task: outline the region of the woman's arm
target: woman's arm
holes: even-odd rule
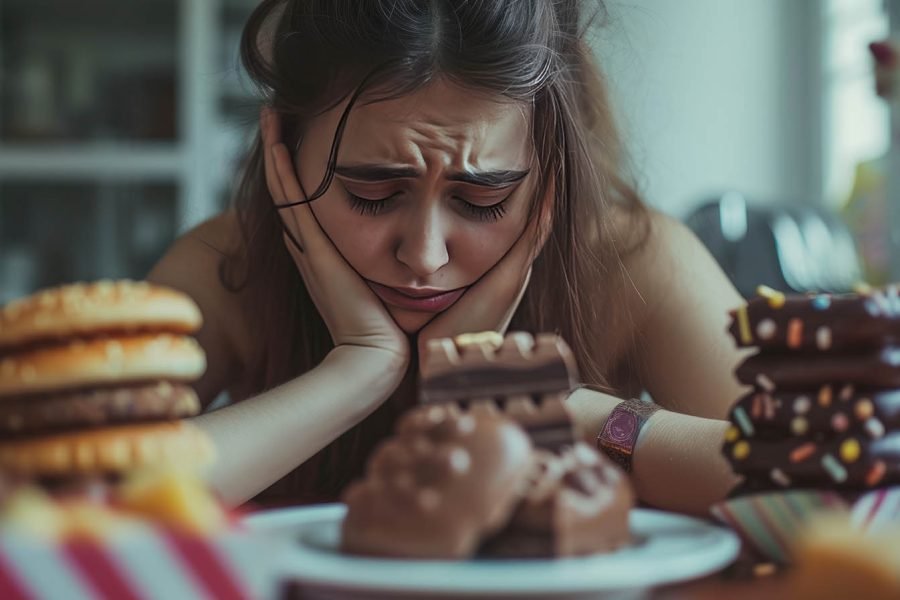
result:
[[[228,504],[238,504],[249,499],[288,473],[372,412],[395,390],[399,382],[396,374],[403,372],[404,365],[396,364],[396,356],[375,350],[344,347],[338,347],[328,355],[321,364],[304,375],[248,400],[197,417],[192,420],[210,435],[217,449],[217,460],[209,475],[211,484]]]
[[[228,504],[238,504],[252,497],[288,473],[377,408],[400,383],[406,366],[397,354],[373,348],[343,346],[333,350],[319,366],[277,388],[218,410],[198,416],[192,420],[210,435],[217,450],[217,459],[209,475],[210,482]],[[148,280],[178,289],[195,299],[204,315],[204,325],[196,336],[207,355],[208,370],[194,385],[203,406],[207,406],[222,390],[241,386],[256,345],[244,322],[238,295],[225,289],[218,278],[218,265],[224,250],[228,249],[237,225],[232,214],[227,213],[201,225],[178,240],[148,276]]]

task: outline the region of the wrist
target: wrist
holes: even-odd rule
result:
[[[367,388],[372,388],[390,394],[395,390],[402,380],[408,368],[409,359],[395,352],[384,349],[367,347],[340,345],[331,350],[323,362],[323,366],[326,364],[340,368],[342,372],[348,374]]]
[[[633,470],[635,453],[645,437],[648,423],[660,409],[655,403],[632,399],[634,400],[623,400],[614,407],[599,433],[596,440],[597,448],[615,462],[625,471],[630,474]]]

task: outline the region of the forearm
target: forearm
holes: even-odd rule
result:
[[[641,501],[665,509],[708,516],[709,506],[724,498],[737,481],[721,452],[721,447],[727,422],[661,410],[654,414],[641,431],[633,456],[632,482]],[[581,388],[572,394],[568,401],[580,437],[593,443],[619,399],[608,395]]]
[[[276,388],[255,397],[195,418],[193,422],[210,435],[217,449],[217,459],[208,476],[210,483],[227,504],[234,505],[246,501],[288,473],[368,415],[390,396],[399,383],[397,373],[404,367],[390,364],[390,359],[349,349],[339,348],[331,352],[321,364],[307,373]]]

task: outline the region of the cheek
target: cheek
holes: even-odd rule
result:
[[[499,262],[517,240],[523,229],[521,219],[509,218],[490,224],[479,223],[460,229],[454,241],[453,262],[458,272],[462,273],[467,284],[479,278]]]
[[[321,226],[345,260],[364,277],[373,278],[377,272],[372,269],[379,264],[387,264],[388,232],[387,228],[374,219],[354,213],[341,198],[335,197],[330,192],[313,203],[313,210]]]

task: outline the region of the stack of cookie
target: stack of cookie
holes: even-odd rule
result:
[[[589,446],[576,440],[564,400],[577,379],[574,356],[559,336],[513,333],[504,337],[490,332],[431,341],[422,364],[421,398],[425,405],[403,417],[396,435],[382,444],[370,460],[365,479],[352,485],[343,497],[349,509],[343,527],[343,549],[352,553],[411,558],[470,558],[476,554],[508,558],[576,556],[612,550],[629,543],[628,514],[634,498],[625,474]]]
[[[75,284],[47,290],[0,308],[0,470],[37,480],[48,486],[81,487],[88,482],[109,481],[128,471],[141,468],[200,467],[212,460],[212,443],[201,431],[178,419],[198,413],[199,401],[188,384],[205,372],[205,355],[191,335],[201,325],[201,315],[195,303],[180,292],[146,283],[103,281],[91,284]]]
[[[735,373],[740,381],[753,386],[753,390],[738,400],[731,412],[732,427],[728,430],[723,450],[735,471],[745,479],[738,493],[791,488],[861,491],[900,483],[900,295],[895,285],[884,289],[844,295],[801,295],[788,297],[768,288],[760,288],[758,297],[733,313],[730,331],[740,347],[757,347],[761,350],[741,364]]]

